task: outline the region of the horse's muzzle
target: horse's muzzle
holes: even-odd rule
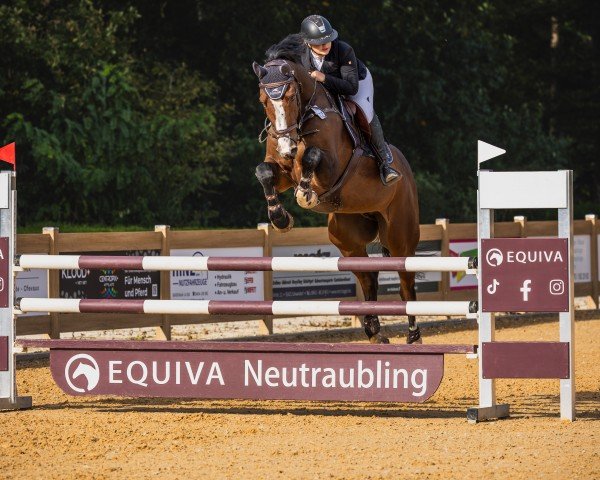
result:
[[[281,137],[278,141],[278,145],[277,150],[280,154],[282,156],[287,159],[291,159],[295,158],[298,149],[295,141],[288,137]]]

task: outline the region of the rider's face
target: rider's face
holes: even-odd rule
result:
[[[310,45],[310,47],[313,51],[316,54],[320,56],[326,56],[329,52],[331,48],[332,43],[330,42],[329,42],[322,45]]]

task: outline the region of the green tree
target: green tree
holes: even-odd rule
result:
[[[22,218],[31,221],[74,222],[111,224],[189,223],[206,218],[200,210],[203,196],[223,179],[224,165],[219,161],[227,147],[227,141],[218,140],[214,107],[209,103],[214,91],[211,85],[183,64],[142,62],[131,54],[128,34],[132,24],[139,17],[134,8],[105,11],[86,0],[50,3],[18,0],[0,7],[0,16],[8,20],[1,25],[0,37],[10,54],[2,58],[4,76],[0,78],[0,92],[6,140],[16,140],[19,146],[18,164]]]
[[[297,29],[303,17],[318,12],[328,17],[374,74],[375,105],[389,140],[404,151],[416,174],[421,200],[422,223],[443,216],[459,221],[473,221],[475,206],[475,155],[477,138],[507,148],[508,154],[495,160],[491,168],[537,169],[574,168],[578,216],[600,207],[598,180],[600,95],[598,42],[600,5],[581,0],[486,1],[482,0],[360,0],[349,2],[266,0],[261,2],[190,0],[151,2],[140,0],[13,0],[0,6],[0,37],[3,47],[0,103],[5,141],[18,140],[21,205],[31,220],[94,222],[166,222],[178,225],[251,227],[267,218],[261,187],[254,178],[254,166],[262,160],[265,148],[256,141],[264,119],[251,62],[262,60],[265,48]],[[324,224],[325,216],[300,210],[288,194],[284,198],[300,225]]]

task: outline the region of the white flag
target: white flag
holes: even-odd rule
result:
[[[478,164],[500,155],[506,153],[506,150],[500,148],[485,142],[478,140],[477,145],[478,155],[477,153],[478,159]]]

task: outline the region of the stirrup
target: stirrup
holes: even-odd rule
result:
[[[385,186],[389,186],[399,180],[402,176],[402,174],[394,169],[391,165],[392,165],[394,160],[392,152],[387,142],[385,145],[386,149],[386,153],[385,157],[380,159],[380,175],[382,182]]]
[[[386,187],[398,181],[402,176],[401,174],[387,164],[382,163],[379,168],[380,176],[382,182]]]

